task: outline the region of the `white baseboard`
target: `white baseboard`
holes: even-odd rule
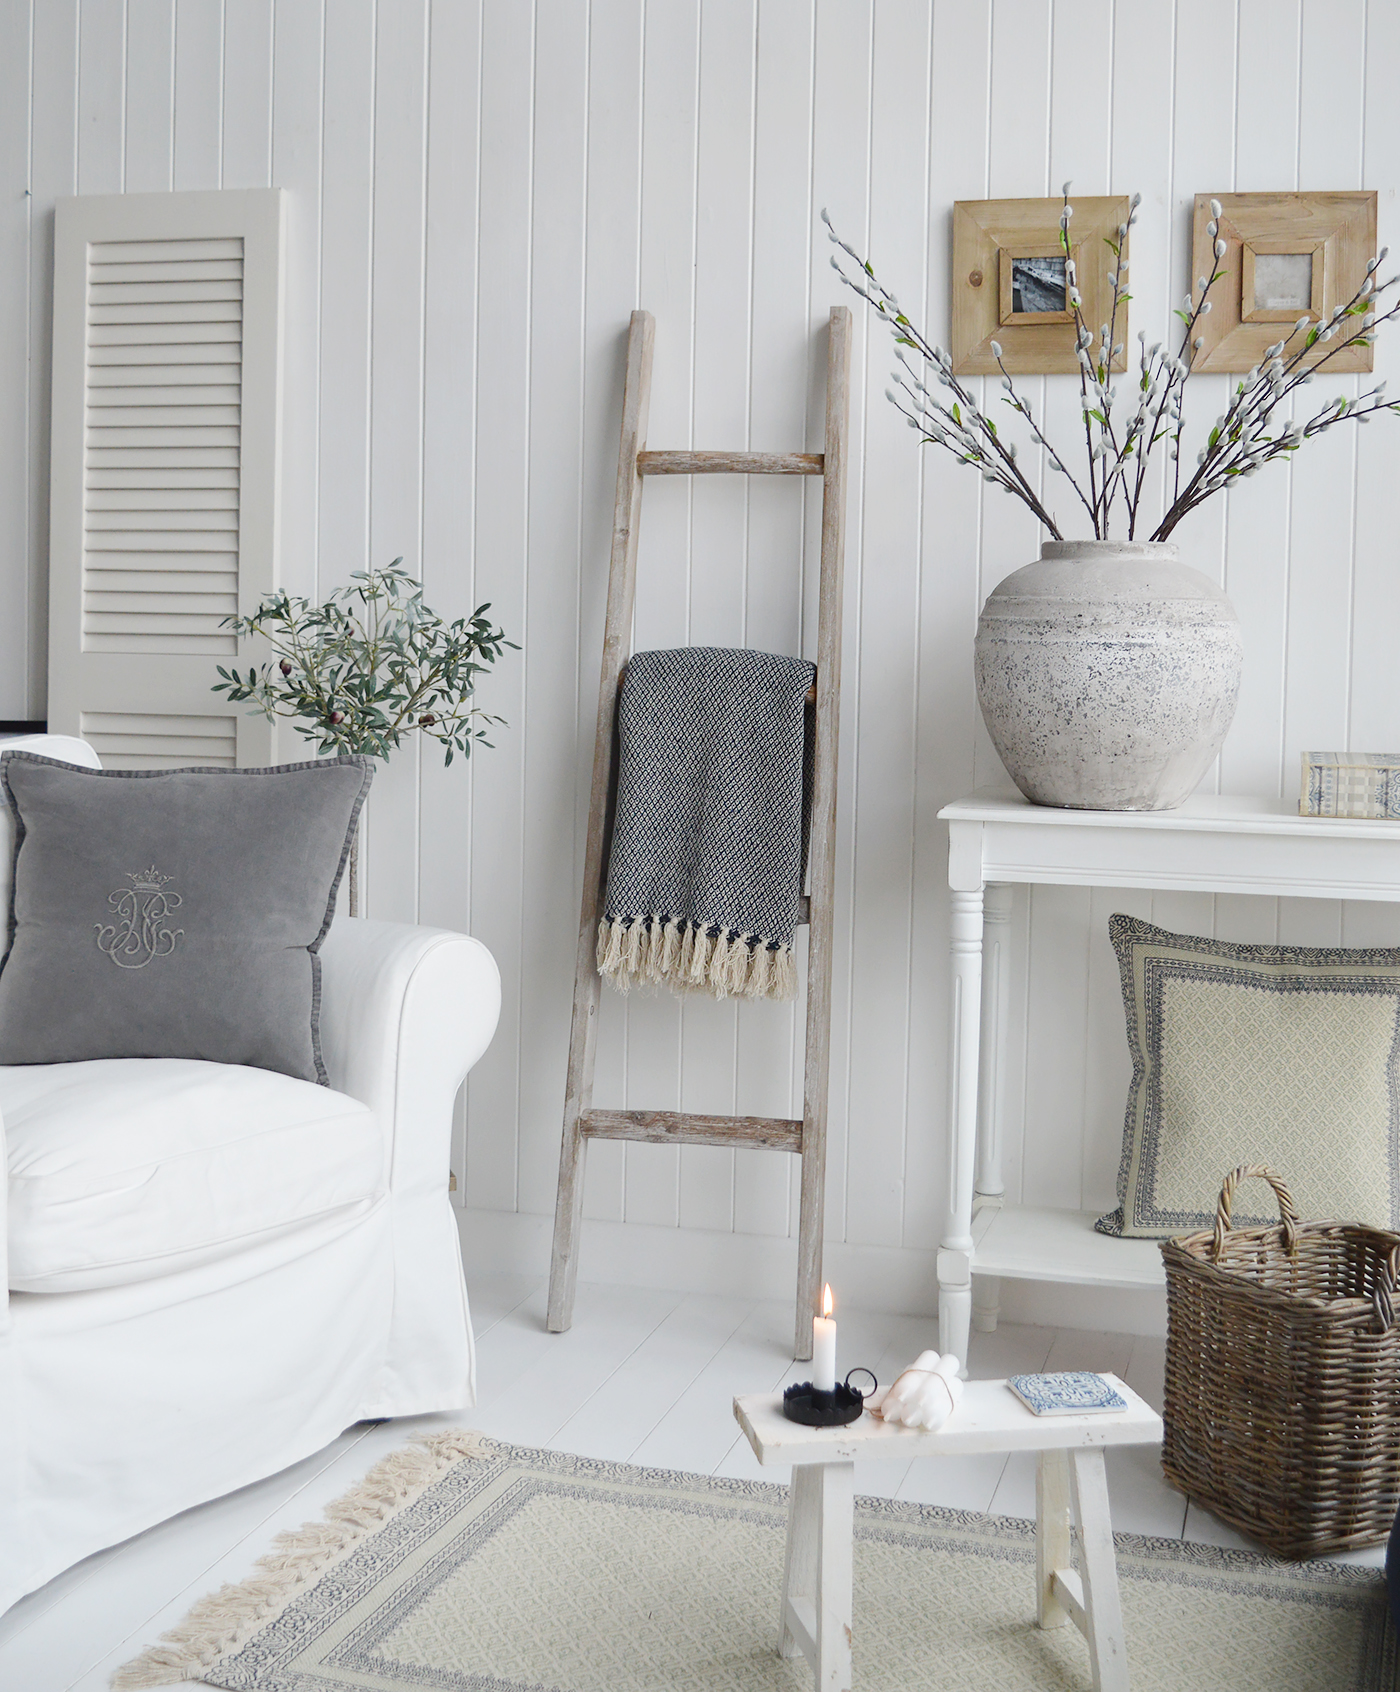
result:
[[[796,1242],[791,1239],[601,1221],[584,1222],[580,1274],[586,1281],[681,1290],[742,1297],[791,1298],[796,1274]],[[1002,1279],[1001,1319],[1045,1326],[1160,1336],[1166,1333],[1165,1293]],[[929,1250],[828,1243],[824,1253],[824,1270],[846,1306],[937,1318],[936,1252]],[[498,1271],[547,1275],[550,1259],[552,1216],[465,1209],[458,1212],[466,1274]]]

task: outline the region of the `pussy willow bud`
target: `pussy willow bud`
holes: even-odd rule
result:
[[[1222,213],[1222,208],[1221,203],[1218,199],[1212,198],[1209,203],[1209,205],[1212,217],[1218,220]]]

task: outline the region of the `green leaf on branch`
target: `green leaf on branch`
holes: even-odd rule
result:
[[[414,731],[434,737],[448,751],[482,735],[473,723],[495,721],[471,701],[476,682],[513,644],[486,617],[489,605],[479,606],[469,618],[448,623],[424,604],[421,586],[395,560],[387,569],[351,572],[349,585],[318,606],[280,591],[264,599],[251,616],[222,620],[241,639],[263,639],[272,647],[269,660],[248,670],[246,683],[237,669],[215,668],[222,679],[211,687],[233,701],[254,700],[255,714],[292,719],[297,733],[323,753],[360,753],[385,759]]]

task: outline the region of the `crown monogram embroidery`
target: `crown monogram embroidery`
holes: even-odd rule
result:
[[[171,955],[185,930],[167,927],[167,919],[182,903],[181,895],[167,889],[173,877],[164,875],[153,865],[143,871],[126,873],[130,887],[114,889],[107,898],[117,920],[110,924],[94,923],[97,945],[119,967],[129,969],[144,968],[153,958]]]

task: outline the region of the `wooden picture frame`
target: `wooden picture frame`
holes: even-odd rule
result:
[[[998,249],[999,281],[998,321],[1001,328],[1023,325],[1036,326],[1053,323],[1073,323],[1073,313],[1066,304],[1062,310],[1019,310],[1015,303],[1018,261],[1031,260],[1057,260],[1063,268],[1065,256],[1057,243],[1048,250],[1044,242],[1014,243],[1002,246]],[[1078,270],[1081,247],[1076,243],[1071,246],[1071,256]]]
[[[1016,260],[1061,257],[1060,222],[1062,199],[959,201],[954,205],[951,333],[953,369],[956,374],[998,374],[1000,367],[989,343],[996,340],[1001,347],[1005,369],[1019,374],[1075,373],[1079,370],[1072,311],[1016,311],[1013,302]],[[1130,207],[1127,196],[1074,197],[1070,236],[1084,321],[1095,328],[1112,314],[1112,291],[1106,278],[1113,261],[1103,241],[1117,239],[1117,228],[1128,223]],[[1128,312],[1120,308],[1116,339],[1127,346]],[[1120,353],[1111,366],[1116,372],[1126,369],[1126,353]]]
[[[1246,323],[1295,323],[1301,314],[1320,322],[1325,310],[1326,241],[1320,242],[1309,248],[1295,240],[1266,240],[1255,238],[1241,242],[1241,286],[1240,321]],[[1306,257],[1309,261],[1308,297],[1284,300],[1262,292],[1256,280],[1256,260],[1257,256]]]
[[[1311,193],[1220,194],[1219,238],[1226,242],[1226,253],[1216,261],[1213,238],[1207,233],[1212,195],[1196,195],[1194,205],[1192,278],[1209,277],[1216,266],[1224,273],[1210,291],[1211,313],[1199,320],[1195,333],[1204,342],[1192,361],[1195,371],[1245,372],[1261,362],[1266,349],[1303,316],[1319,322],[1355,294],[1365,277],[1367,263],[1376,251],[1377,195],[1372,191],[1331,191]],[[1271,296],[1259,287],[1259,259],[1278,255],[1309,256],[1311,269],[1306,301],[1300,291]],[[1369,372],[1373,369],[1373,347],[1358,345],[1332,355],[1325,366],[1330,374]],[[1316,346],[1304,363],[1315,363],[1329,351],[1326,344]]]

